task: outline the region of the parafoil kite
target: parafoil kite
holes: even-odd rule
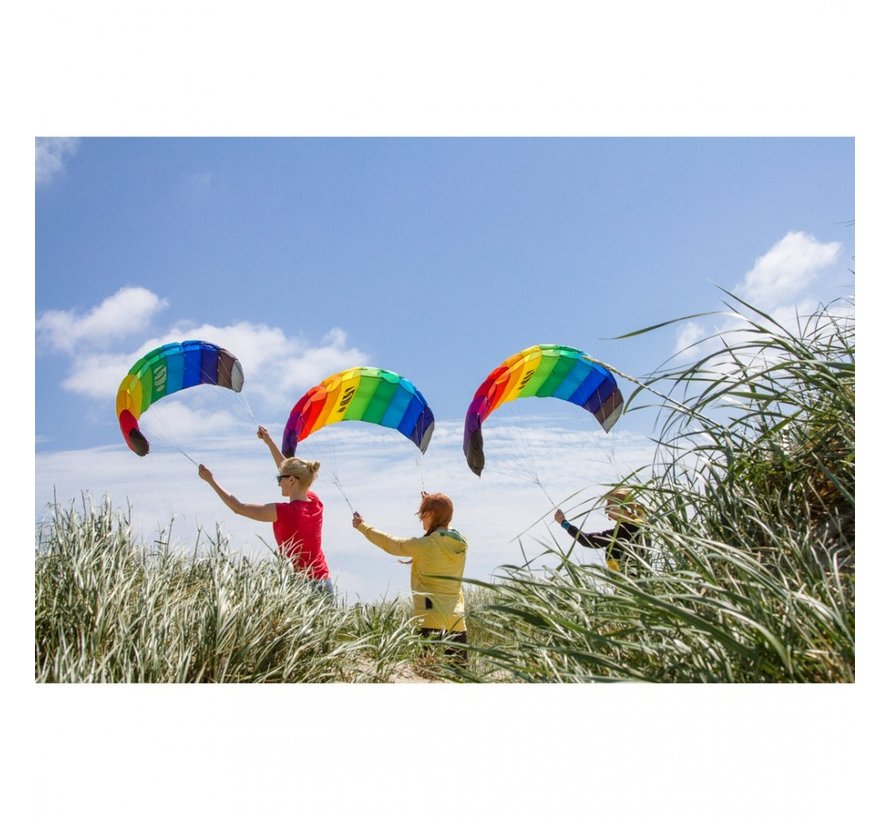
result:
[[[481,476],[485,462],[481,426],[484,420],[501,405],[516,398],[531,397],[554,397],[574,403],[593,414],[607,433],[617,420],[623,407],[623,398],[612,373],[592,360],[580,350],[560,345],[545,344],[530,347],[510,357],[493,370],[477,390],[466,415],[464,435],[464,451],[468,464],[475,474]]]
[[[355,367],[332,375],[305,393],[293,407],[285,427],[281,451],[287,457],[293,456],[298,443],[314,432],[328,425],[347,420],[363,421],[395,429],[411,440],[424,454],[434,430],[434,416],[425,399],[410,381],[393,372],[372,367]]]
[[[142,413],[157,400],[172,393],[201,384],[215,385],[240,392],[243,386],[244,377],[240,362],[227,350],[207,341],[189,340],[179,343],[170,343],[154,349],[136,362],[121,383],[117,394],[116,409],[123,436],[131,450],[144,457],[149,451],[149,443],[140,430],[137,421]]]

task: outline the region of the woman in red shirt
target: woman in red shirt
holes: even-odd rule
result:
[[[296,570],[304,573],[317,588],[333,598],[335,593],[321,544],[323,517],[323,504],[316,494],[309,489],[317,474],[320,465],[318,461],[309,462],[296,457],[284,458],[264,427],[260,427],[256,435],[267,444],[278,468],[277,479],[282,495],[289,500],[285,503],[251,504],[242,502],[219,485],[207,467],[199,465],[199,476],[209,484],[225,504],[235,513],[254,520],[272,523],[275,537],[282,555],[291,559]]]

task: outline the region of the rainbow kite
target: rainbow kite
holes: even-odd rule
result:
[[[565,400],[580,406],[595,416],[605,431],[609,431],[620,415],[623,407],[623,399],[614,377],[608,370],[593,361],[578,349],[559,345],[546,344],[532,346],[512,356],[492,371],[477,390],[466,415],[464,435],[464,452],[471,469],[480,477],[485,463],[481,427],[484,420],[495,410],[506,402],[525,397],[552,397]]]
[[[410,381],[393,372],[373,367],[357,367],[333,374],[306,392],[294,406],[287,421],[282,440],[282,452],[287,458],[294,455],[298,442],[327,425],[348,420],[368,422],[397,430],[412,441],[424,454],[434,430],[434,416],[425,399]]]
[[[227,350],[206,341],[191,340],[178,343],[170,343],[154,349],[136,362],[120,384],[116,400],[116,411],[123,436],[129,447],[140,456],[145,456],[149,451],[148,441],[139,429],[137,421],[142,413],[156,401],[177,391],[203,384],[216,385],[239,393],[243,386],[244,377],[240,362]]]

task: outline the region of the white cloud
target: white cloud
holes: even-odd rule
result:
[[[331,374],[350,367],[367,363],[368,355],[356,347],[347,347],[347,333],[337,327],[328,332],[317,345],[302,338],[288,337],[281,329],[247,322],[240,322],[231,325],[221,326],[209,324],[195,325],[178,324],[166,334],[147,340],[129,358],[127,369],[140,356],[165,343],[190,339],[202,339],[224,347],[234,354],[241,363],[245,374],[244,395],[273,409],[290,409],[304,391]]]
[[[163,334],[156,330],[135,349],[111,352],[106,347],[126,334],[144,332],[167,301],[141,286],[124,288],[87,312],[49,310],[37,318],[37,334],[47,348],[70,356],[69,373],[62,381],[62,388],[90,399],[112,402],[123,377],[140,357],[165,343],[199,338],[227,348],[240,360],[245,376],[244,388],[236,402],[230,391],[191,391],[173,411],[164,410],[164,424],[170,428],[170,440],[213,435],[226,423],[229,427],[253,417],[253,404],[263,423],[272,428],[267,419],[282,419],[305,391],[335,371],[367,363],[369,356],[358,348],[349,346],[346,331],[333,327],[316,345],[303,338],[288,337],[280,328],[246,322],[224,325],[179,323]],[[164,399],[164,408],[170,407],[170,399]],[[226,398],[215,395],[221,392],[229,393]],[[151,417],[140,420],[151,424]]]
[[[86,354],[71,361],[71,372],[61,383],[64,389],[93,399],[104,400],[113,399],[124,375],[139,357],[128,354]]]
[[[70,353],[83,346],[102,347],[125,336],[144,331],[155,314],[167,306],[167,302],[145,288],[139,287],[124,287],[82,316],[73,310],[49,310],[40,315],[36,322],[36,328],[40,339],[54,350]]]
[[[79,147],[79,138],[64,138],[54,137],[52,138],[37,138],[35,143],[36,153],[36,181],[38,185],[47,184],[59,174],[64,172],[66,159],[74,155]]]
[[[840,242],[822,243],[804,232],[789,232],[765,254],[757,259],[753,268],[747,272],[735,290],[738,295],[755,306],[768,312],[787,305],[804,294],[819,273],[827,267],[836,263],[841,247]]]
[[[286,391],[291,388],[306,388],[318,383],[327,376],[350,367],[362,366],[368,363],[368,355],[356,348],[348,348],[346,344],[347,334],[342,330],[334,327],[325,337],[321,346],[302,351],[301,355],[281,362],[279,385]]]
[[[225,348],[234,354],[241,363],[245,373],[245,388],[257,386],[264,371],[276,367],[279,360],[293,354],[300,343],[287,337],[281,329],[247,322],[239,322],[231,325],[215,325],[211,324],[191,325],[180,324],[173,327],[165,336],[149,340],[145,344],[145,352],[166,342],[193,339],[206,340]]]
[[[822,273],[836,270],[841,248],[841,242],[823,243],[807,233],[798,231],[788,233],[764,254],[756,259],[753,266],[734,287],[731,292],[758,309],[770,314],[776,321],[787,327],[794,327],[797,316],[811,315],[821,302],[828,302],[841,294],[830,292],[822,280]],[[737,318],[728,318],[708,329],[699,322],[687,322],[679,327],[673,351],[682,361],[700,356],[716,348],[720,341],[716,339],[705,347],[688,348],[709,335],[728,334],[743,324]]]
[[[153,340],[143,353],[167,341],[189,339],[203,339],[227,348],[240,360],[245,374],[244,397],[273,414],[288,411],[306,390],[331,374],[347,368],[367,363],[368,355],[357,348],[347,346],[347,334],[341,329],[335,328],[328,332],[317,345],[302,338],[288,337],[281,329],[241,322],[230,326],[201,325],[176,327],[165,340]]]
[[[707,332],[704,326],[700,322],[691,321],[684,324],[681,328],[676,341],[675,348],[675,352],[682,354],[690,347],[701,341],[705,337]]]

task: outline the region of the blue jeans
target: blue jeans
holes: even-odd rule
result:
[[[313,588],[318,592],[325,596],[329,597],[332,602],[336,600],[335,590],[332,582],[329,578],[322,580],[315,580],[311,581]]]

